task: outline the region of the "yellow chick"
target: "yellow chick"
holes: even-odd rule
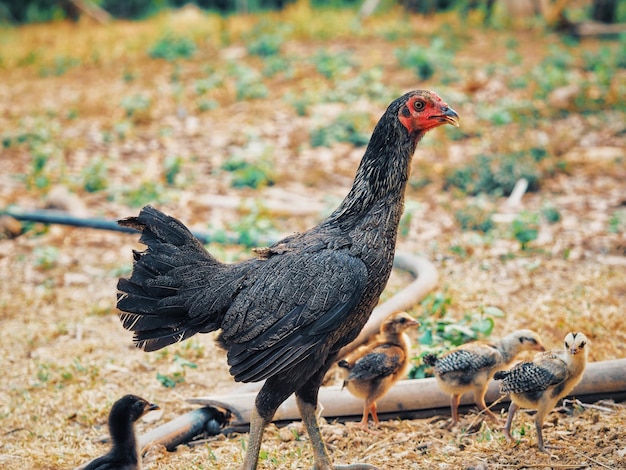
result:
[[[433,366],[436,379],[440,389],[451,396],[451,404],[452,426],[458,422],[458,409],[461,397],[466,392],[473,390],[475,403],[480,410],[485,412],[494,422],[498,421],[497,416],[487,408],[484,399],[489,381],[497,371],[506,369],[514,360],[519,353],[530,350],[539,351],[546,351],[537,333],[531,330],[517,330],[494,342],[478,341],[464,344],[450,351],[438,358],[433,354],[424,355],[423,362],[428,365]]]
[[[371,413],[375,427],[379,422],[377,414],[376,400],[385,395],[391,386],[406,375],[410,366],[409,354],[410,350],[410,339],[404,331],[411,327],[419,326],[419,322],[414,319],[404,312],[391,314],[381,325],[380,332],[364,345],[355,350],[337,364],[349,371],[343,385],[355,396],[365,400],[363,417],[359,425],[362,429],[369,431],[368,424],[369,413]]]
[[[525,362],[518,364],[510,370],[496,373],[494,379],[502,381],[500,389],[502,393],[509,393],[511,400],[504,432],[509,443],[512,439],[510,431],[514,415],[520,407],[536,409],[535,422],[539,451],[548,453],[542,437],[542,428],[545,417],[555,406],[559,400],[569,394],[582,378],[586,366],[588,353],[588,340],[583,333],[570,332],[565,338],[564,349],[557,349],[536,355],[532,362]]]

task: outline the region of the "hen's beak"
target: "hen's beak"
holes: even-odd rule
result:
[[[439,115],[432,116],[433,119],[436,119],[443,124],[447,123],[452,125],[456,127],[460,127],[459,116],[452,108],[446,107],[442,109],[443,113]]]

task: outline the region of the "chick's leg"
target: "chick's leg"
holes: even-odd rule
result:
[[[370,407],[367,401],[365,401],[363,411],[363,416],[361,422],[359,423],[359,427],[366,431],[369,430],[368,423]]]
[[[490,420],[495,423],[499,422],[497,415],[492,412],[487,406],[485,402],[485,397],[487,386],[486,382],[485,385],[481,387],[474,389],[474,394],[475,402],[478,408],[487,415]]]
[[[458,409],[460,401],[461,395],[459,394],[452,394],[451,397],[450,401],[451,405],[452,425],[456,424],[458,421]]]
[[[513,418],[515,414],[518,409],[518,405],[511,401],[509,408],[508,413],[506,424],[503,430],[505,436],[508,442],[512,442],[511,429]]]
[[[535,417],[535,424],[537,435],[538,446],[538,450],[542,452],[548,454],[552,454],[547,450],[548,448],[555,449],[561,448],[557,446],[544,444],[542,432],[543,423],[546,416],[553,407],[555,403],[545,403],[537,409],[537,413]]]
[[[367,464],[337,465],[333,466],[325,444],[322,437],[317,418],[317,401],[319,388],[325,373],[324,367],[302,387],[296,393],[296,400],[302,419],[307,431],[313,449],[315,462],[313,470],[378,470],[374,466]]]
[[[377,427],[379,423],[379,419],[377,415],[377,405],[375,401],[372,401],[370,405],[370,410],[374,423],[375,427]]]

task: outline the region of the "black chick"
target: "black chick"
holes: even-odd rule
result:
[[[128,394],[116,401],[113,405],[109,414],[108,421],[109,432],[112,440],[112,448],[108,453],[90,462],[83,470],[141,470],[141,463],[134,430],[134,424],[137,420],[150,411],[159,409],[158,405],[151,403],[140,397]]]
[[[118,306],[123,327],[134,332],[135,345],[147,351],[154,351],[200,333],[221,330],[218,341],[228,352],[229,371],[236,381],[247,382],[265,381],[256,398],[252,412],[250,436],[243,467],[247,470],[256,469],[264,430],[281,404],[293,393],[313,447],[316,470],[329,470],[333,467],[319,428],[316,413],[319,388],[327,371],[335,361],[339,351],[357,337],[377,303],[391,273],[399,222],[402,214],[412,157],[419,141],[428,131],[444,124],[458,125],[458,116],[436,93],[418,90],[405,94],[391,103],[375,128],[348,195],[328,218],[305,232],[294,234],[257,253],[258,257],[231,264],[223,263],[213,257],[181,222],[149,206],[143,208],[138,216],[121,221],[121,225],[142,231],[140,242],[147,246],[146,250],[134,253],[135,261],[131,277],[118,282]],[[351,468],[368,468],[363,464]]]

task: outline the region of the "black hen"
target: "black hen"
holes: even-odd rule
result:
[[[250,441],[243,468],[247,470],[256,468],[264,428],[271,420],[278,406],[294,392],[314,449],[317,470],[332,468],[315,416],[318,391],[325,373],[334,361],[339,350],[354,339],[366,322],[386,284],[392,267],[398,225],[402,212],[411,159],[418,142],[429,129],[448,123],[458,126],[458,116],[434,92],[413,91],[393,101],[376,126],[349,193],[337,209],[324,221],[304,233],[294,234],[259,252],[259,257],[234,264],[224,264],[211,256],[183,224],[151,207],[144,207],[138,216],[120,221],[121,225],[142,230],[140,241],[148,247],[144,252],[136,252],[131,278],[119,280],[118,308],[124,312],[120,316],[123,326],[135,332],[134,342],[145,351],[153,351],[196,334],[221,329],[220,344],[227,350],[230,372],[237,381],[266,381],[257,397],[251,421]]]
[[[157,405],[151,403],[140,397],[133,395],[126,395],[114,403],[111,409],[108,420],[109,433],[113,444],[111,450],[106,454],[90,462],[83,470],[137,470],[141,468],[141,463],[134,430],[134,423],[145,414],[150,411],[160,409]]]

